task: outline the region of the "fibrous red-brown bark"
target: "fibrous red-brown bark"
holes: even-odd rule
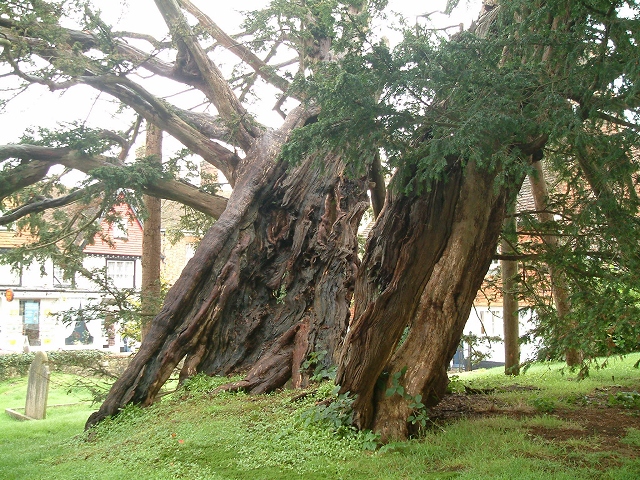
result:
[[[388,202],[374,230],[369,249],[358,276],[355,293],[356,313],[344,346],[337,376],[342,391],[357,395],[354,404],[354,422],[360,428],[372,428],[381,434],[383,439],[406,438],[410,431],[409,417],[412,413],[408,399],[420,394],[427,405],[436,403],[444,395],[448,381],[446,369],[457,347],[477,291],[488,268],[497,243],[504,216],[505,199],[512,191],[494,186],[495,174],[479,171],[472,165],[462,168],[456,163],[450,169],[447,180],[434,182],[429,192],[414,198],[403,196]],[[404,396],[385,394],[393,374],[406,370],[400,381],[406,392]],[[398,343],[405,328],[409,331],[403,344],[398,348]]]
[[[344,164],[338,155],[328,155],[321,159],[309,159],[297,166],[291,167],[275,160],[288,133],[287,129],[277,132],[267,132],[256,141],[238,175],[236,186],[225,211],[206,235],[180,278],[168,293],[162,310],[155,319],[138,353],[129,367],[114,385],[102,407],[86,422],[89,427],[128,403],[150,404],[175,367],[184,358],[181,379],[198,372],[223,374],[251,370],[241,388],[254,392],[265,392],[280,387],[291,378],[297,385],[305,382],[299,366],[311,351],[326,350],[328,362],[334,360],[349,319],[349,309],[357,263],[357,226],[366,207],[366,181],[347,180],[342,175]]]

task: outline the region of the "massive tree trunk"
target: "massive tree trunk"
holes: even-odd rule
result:
[[[327,362],[334,362],[349,320],[349,310],[357,264],[357,226],[367,205],[366,180],[354,181],[343,178],[344,161],[337,155],[328,155],[320,159],[309,158],[297,166],[287,166],[276,158],[293,125],[287,129],[266,133],[256,141],[240,169],[236,186],[225,211],[203,239],[195,255],[167,296],[162,310],[154,320],[141,348],[129,367],[114,385],[100,409],[89,418],[87,427],[114,413],[127,403],[150,404],[175,367],[185,358],[181,379],[198,372],[225,374],[252,369],[244,382],[233,387],[255,392],[271,391],[291,379],[296,386],[306,382],[300,366],[311,351],[327,351]]]
[[[417,197],[401,196],[390,200],[374,228],[357,281],[355,294],[356,308],[355,317],[345,341],[337,376],[342,391],[357,395],[353,405],[355,424],[360,428],[372,428],[380,433],[383,439],[406,438],[414,427],[407,419],[415,413],[410,405],[418,394],[427,405],[436,403],[444,395],[448,381],[446,372],[449,361],[455,352],[477,291],[490,264],[503,222],[507,197],[513,194],[513,190],[494,186],[495,174],[480,171],[470,164],[464,170],[457,163],[448,170],[447,180],[435,181],[429,192]],[[387,389],[402,385],[405,393],[386,396]],[[402,345],[398,345],[405,328],[409,331]]]

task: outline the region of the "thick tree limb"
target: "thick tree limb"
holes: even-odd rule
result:
[[[204,83],[203,92],[216,108],[221,117],[230,125],[234,126],[234,137],[245,151],[249,150],[255,139],[259,135],[261,130],[239,101],[220,71],[210,59],[200,44],[175,0],[154,0],[157,6],[179,47],[181,46],[188,51],[181,53],[188,56],[186,65],[189,69],[195,67]]]
[[[37,168],[45,161],[48,169],[51,164],[60,164],[80,171],[90,175],[93,170],[107,166],[115,168],[124,167],[123,164],[105,156],[91,156],[66,148],[53,148],[28,145],[2,145],[0,149],[0,160],[15,158],[27,161],[32,160],[38,161]],[[142,186],[143,192],[154,196],[176,201],[218,219],[226,207],[227,198],[202,192],[196,187],[185,182],[173,179],[159,179],[151,183]],[[45,175],[42,176],[29,184],[35,183]]]
[[[128,105],[150,122],[172,135],[193,152],[199,155],[206,161],[219,168],[231,183],[235,182],[235,170],[239,161],[238,155],[207,137],[180,117],[173,108],[149,93],[139,85],[125,78],[117,77],[108,79],[103,77],[84,77],[84,83],[109,94],[119,99]]]
[[[23,163],[13,169],[6,171],[0,173],[0,200],[16,192],[25,187],[36,183],[44,178],[47,174],[51,165],[48,161],[33,161],[28,163]],[[0,157],[2,157],[2,147],[0,147]],[[2,161],[10,157],[0,158]]]
[[[219,140],[225,142],[229,142],[233,140],[231,131],[222,121],[219,117],[210,115],[203,112],[196,112],[185,110],[175,110],[176,115],[186,122],[194,127],[203,134],[212,139]]]

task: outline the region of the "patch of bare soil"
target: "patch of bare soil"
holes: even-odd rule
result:
[[[548,415],[568,422],[571,426],[562,428],[528,427],[528,434],[550,442],[566,442],[577,439],[590,439],[589,450],[600,452],[613,452],[611,462],[623,457],[632,458],[640,458],[640,448],[621,442],[631,428],[640,430],[640,409],[621,405],[612,405],[610,399],[617,394],[630,390],[615,386],[598,389],[586,396],[573,400],[575,406],[568,408],[554,408]],[[468,391],[463,394],[449,394],[435,407],[430,410],[430,418],[437,424],[449,423],[464,418],[480,418],[501,415],[520,419],[540,415],[541,412],[526,404],[515,405],[504,402],[490,392],[475,391],[471,393]],[[536,387],[516,387],[510,389],[532,389]]]

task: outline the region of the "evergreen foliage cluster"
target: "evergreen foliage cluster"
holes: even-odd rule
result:
[[[318,121],[300,130],[284,152],[285,158],[299,158],[310,144],[319,151],[343,150],[356,174],[365,171],[372,149],[382,149],[388,174],[394,174],[393,186],[404,193],[418,194],[433,181],[447,176],[447,169],[454,163],[475,165],[498,173],[496,181],[518,187],[526,174],[532,174],[531,161],[543,161],[554,183],[547,209],[557,220],[542,223],[534,211],[519,213],[520,242],[516,249],[525,261],[520,282],[522,304],[533,310],[538,326],[528,335],[543,338],[542,358],[561,358],[568,349],[579,350],[586,358],[631,352],[640,348],[638,249],[640,242],[638,192],[640,157],[638,128],[640,93],[638,54],[639,12],[637,2],[515,2],[501,2],[495,6],[495,20],[487,33],[479,34],[481,26],[446,38],[430,26],[415,25],[405,30],[403,41],[391,49],[382,41],[353,41],[345,49],[340,63],[319,64],[300,84],[322,107]],[[550,271],[554,267],[567,277],[572,309],[570,315],[559,317],[551,300]],[[557,245],[544,241],[550,235],[560,239]]]

